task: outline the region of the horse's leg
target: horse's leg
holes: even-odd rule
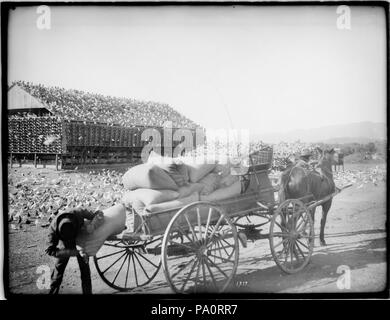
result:
[[[322,205],[322,217],[320,227],[320,242],[321,246],[326,246],[326,243],[324,237],[324,232],[327,216],[328,213],[330,209],[332,203],[332,199],[331,199],[323,204]]]
[[[313,228],[314,230],[315,215],[316,207],[315,207],[309,211],[313,224]],[[314,236],[313,239],[312,241],[314,241]]]
[[[312,208],[314,209],[310,210],[310,214],[312,219],[313,225],[314,227],[315,215],[316,208]]]

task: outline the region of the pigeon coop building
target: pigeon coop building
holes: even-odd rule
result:
[[[142,139],[142,132],[149,127],[141,126],[126,127],[83,121],[69,121],[56,117],[47,109],[43,103],[15,84],[8,92],[8,155],[11,166],[15,161],[21,166],[23,161],[33,161],[35,168],[39,162],[44,165],[49,161],[55,161],[56,168],[73,168],[80,165],[123,163],[128,163],[136,158],[140,158],[143,147],[149,142]],[[153,127],[158,130],[163,140],[164,135],[161,127]],[[173,142],[174,149],[180,142]],[[195,128],[192,133],[195,140]]]

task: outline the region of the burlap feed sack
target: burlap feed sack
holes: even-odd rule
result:
[[[218,173],[211,172],[201,179],[198,183],[202,184],[203,186],[202,190],[200,192],[201,195],[205,195],[209,194],[214,191],[218,188],[221,177]]]
[[[123,176],[122,180],[123,184],[126,189],[133,190],[141,188],[161,190],[178,190],[178,187],[174,180],[163,170],[159,167],[155,165],[151,164],[140,164],[129,169]]]
[[[131,205],[136,201],[141,201],[145,205],[153,204],[158,203],[164,202],[176,199],[179,197],[179,192],[172,190],[160,190],[146,189],[142,188],[137,190],[129,191],[125,192],[122,198],[122,203],[125,203],[126,206]]]
[[[151,151],[147,163],[149,164],[153,164],[159,167],[169,174],[169,175],[175,182],[179,187],[188,184],[189,180],[189,176],[188,167],[180,160],[176,158],[164,157],[153,151]]]
[[[83,233],[78,236],[76,240],[76,244],[82,248],[86,254],[90,256],[94,256],[102,246],[105,241],[109,236],[121,233],[125,229],[126,215],[125,207],[120,204],[114,206],[107,209],[103,210],[104,216],[104,223],[97,229],[91,234]]]

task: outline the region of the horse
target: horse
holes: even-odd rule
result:
[[[310,171],[299,166],[291,166],[284,171],[281,176],[280,181],[279,200],[282,202],[287,199],[296,199],[311,196],[315,200],[319,200],[334,192],[334,182],[328,180],[330,178],[322,178],[319,173],[313,170]],[[332,198],[322,204],[322,217],[320,227],[320,242],[321,246],[326,246],[325,236],[324,232],[327,216],[332,204]],[[314,218],[316,207],[310,212],[314,225]]]
[[[344,155],[345,154],[337,152],[339,153],[335,153],[334,158],[334,171],[338,171],[338,169],[342,170],[344,173]]]

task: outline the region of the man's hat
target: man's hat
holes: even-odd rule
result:
[[[59,235],[62,240],[74,240],[77,235],[77,222],[72,219],[68,217],[63,217],[60,221],[58,225],[58,229]]]

